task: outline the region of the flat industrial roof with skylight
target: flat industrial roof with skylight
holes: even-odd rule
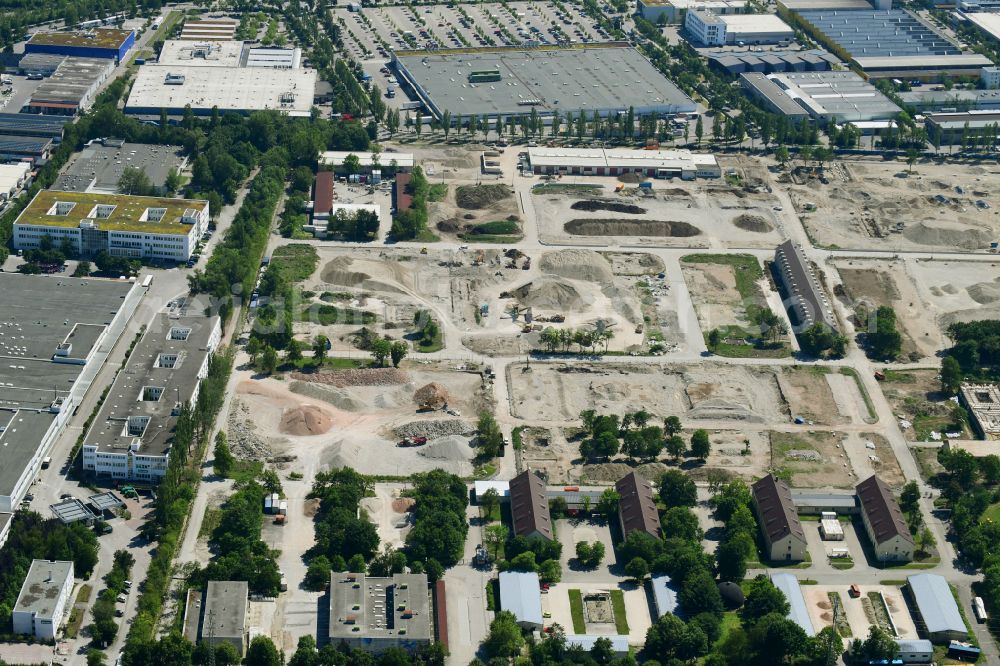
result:
[[[623,41],[575,47],[540,47],[528,49],[513,47],[396,52],[392,58],[403,80],[409,84],[423,103],[439,118],[448,110],[452,117],[473,115],[495,117],[529,115],[533,109],[541,116],[585,112],[590,118],[596,111],[604,116],[633,108],[636,114],[693,112],[697,106],[677,86],[667,79],[639,52]]]

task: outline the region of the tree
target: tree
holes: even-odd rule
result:
[[[248,649],[245,661],[245,666],[282,666],[283,662],[283,657],[269,637],[264,635],[258,635],[251,642]]]
[[[678,538],[690,542],[701,542],[703,535],[697,516],[687,507],[680,506],[668,508],[661,516],[661,527],[666,538]]]
[[[214,471],[218,476],[225,477],[229,477],[235,468],[236,461],[230,450],[224,431],[220,430],[217,434],[215,439],[214,456]]]
[[[639,582],[648,575],[650,570],[649,565],[646,560],[640,557],[635,557],[626,564],[625,570],[625,574]]]
[[[787,147],[783,146],[778,146],[775,150],[774,154],[776,159],[778,160],[782,167],[789,161],[790,157]]]
[[[753,538],[744,532],[739,532],[721,543],[716,552],[718,574],[722,581],[739,582],[746,576],[746,552],[748,548],[752,550],[754,546]]]
[[[343,159],[342,166],[343,170],[348,174],[355,174],[359,173],[361,169],[361,165],[359,157],[355,153],[350,153]],[[418,134],[419,136],[419,129]]]
[[[581,566],[591,569],[598,567],[601,563],[605,555],[605,547],[603,543],[599,541],[588,543],[582,541],[576,544],[576,553],[577,559]]]
[[[900,496],[900,507],[904,513],[910,514],[919,511],[919,501],[921,493],[918,485],[916,481],[909,481],[902,489]]]
[[[697,504],[697,491],[694,481],[679,469],[669,469],[659,478],[658,490],[661,501],[668,507],[691,507]]]
[[[165,189],[168,194],[173,194],[180,188],[183,183],[183,178],[177,168],[173,167],[168,172],[165,181]]]
[[[515,616],[508,611],[500,611],[490,625],[490,630],[483,645],[486,654],[492,658],[499,658],[508,659],[519,654],[524,645],[524,639],[519,625]]]
[[[308,566],[305,577],[304,582],[306,588],[313,591],[321,591],[325,589],[330,582],[332,567],[328,558],[324,555],[318,555],[311,560]]]
[[[783,615],[787,614],[789,609],[789,603],[784,595],[770,580],[767,576],[761,574],[748,581],[744,604],[739,612],[742,623],[747,627],[751,627],[760,619],[772,613]]]
[[[671,612],[662,616],[647,630],[645,647],[645,651],[652,657],[662,664],[674,663],[674,661],[686,663],[708,652],[708,638],[702,628],[694,622],[687,624]]]
[[[153,194],[154,189],[148,176],[143,170],[130,166],[124,168],[118,183],[118,189],[121,194],[136,196],[147,196]]]
[[[77,266],[72,275],[74,277],[85,277],[89,276],[92,270],[91,265],[89,261],[80,261]]]
[[[952,356],[948,355],[942,359],[941,370],[941,379],[942,391],[949,395],[957,395],[960,389],[963,378],[963,374],[961,366],[957,360]]]
[[[503,525],[498,523],[486,527],[483,534],[483,542],[488,551],[492,551],[492,556],[495,561],[499,558],[499,548],[507,541],[508,535],[508,529]]]
[[[870,628],[868,636],[864,641],[857,639],[852,645],[852,654],[867,661],[875,661],[892,660],[898,652],[898,645],[893,638],[877,624],[873,624]]]
[[[613,488],[607,488],[602,493],[595,509],[604,516],[606,520],[610,522],[617,516],[619,504],[621,497],[617,491]]]
[[[668,453],[674,457],[675,461],[679,460],[684,454],[687,448],[683,439],[678,435],[673,435],[675,436],[668,437],[665,443],[665,447]]]
[[[286,360],[293,363],[302,360],[302,343],[293,337],[288,342],[286,346]]]
[[[684,580],[678,598],[681,607],[687,616],[692,616],[702,612],[715,613],[721,613],[723,609],[722,599],[715,581],[709,572],[703,568],[699,568],[692,571]]]
[[[313,341],[312,348],[314,361],[318,365],[322,365],[330,345],[329,339],[323,335],[317,335]]]
[[[105,655],[102,651],[95,649],[91,649],[87,652],[86,659],[87,666],[105,666],[106,662],[105,659]]]
[[[481,451],[483,456],[491,458],[499,456],[503,449],[504,441],[502,432],[495,418],[488,412],[484,411],[480,413],[477,425],[476,438],[477,444]]]
[[[553,352],[560,346],[560,338],[559,331],[552,327],[546,327],[540,335],[540,340],[549,352]]]
[[[699,147],[702,141],[704,133],[703,120],[700,114],[697,119],[695,128],[695,132],[697,143]]]
[[[408,353],[409,349],[406,343],[402,341],[393,341],[390,347],[390,356],[393,367],[398,368],[400,363]]]
[[[673,436],[679,434],[682,430],[682,425],[678,416],[669,416],[664,419],[664,431],[667,436]]]
[[[698,429],[692,434],[691,441],[691,455],[705,461],[709,454],[711,446],[708,434],[704,429]]]
[[[925,554],[930,553],[930,548],[935,545],[936,541],[932,532],[927,526],[925,526],[916,533],[916,540],[917,552]]]
[[[493,488],[488,488],[478,499],[485,512],[488,520],[492,516],[495,510],[499,508],[500,498],[497,490]]]
[[[255,365],[262,348],[262,344],[259,338],[255,337],[251,337],[246,344],[246,352],[250,358],[251,364]]]
[[[260,372],[266,375],[273,374],[277,368],[279,361],[278,355],[275,349],[269,345],[265,345],[260,357],[258,365]]]
[[[714,328],[709,331],[707,339],[707,346],[710,351],[715,351],[723,340],[722,332],[718,328]]]
[[[908,172],[911,173],[913,172],[913,166],[920,157],[920,151],[914,147],[909,147],[906,152],[906,159],[908,167]]]
[[[371,343],[369,351],[374,361],[379,367],[383,367],[391,355],[392,343],[384,338],[376,338]]]

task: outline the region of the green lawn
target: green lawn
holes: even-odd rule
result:
[[[281,246],[275,249],[271,258],[271,266],[279,265],[291,282],[300,282],[309,278],[316,269],[319,259],[317,252],[312,245],[294,243]]]
[[[461,234],[461,239],[481,243],[489,243],[505,245],[512,245],[517,243],[524,238],[520,235],[515,236],[499,235],[483,235]]]
[[[428,194],[428,201],[433,202],[441,201],[446,198],[449,190],[448,184],[438,183],[430,186]]]
[[[222,511],[221,507],[207,506],[199,531],[198,538],[202,538],[209,539],[216,528],[220,525],[222,516]]]
[[[586,625],[584,617],[584,612],[582,594],[579,589],[570,589],[568,591],[573,627],[573,633],[578,634],[586,634]]]
[[[743,254],[693,254],[682,256],[681,261],[689,263],[709,263],[733,266],[737,290],[744,299],[755,298],[759,295],[755,282],[763,276],[763,271],[758,260],[753,255]]]
[[[325,326],[336,324],[367,325],[375,322],[377,318],[375,314],[368,311],[351,308],[344,308],[322,303],[316,303],[302,307],[297,320],[315,323]]]
[[[629,634],[629,629],[625,607],[624,594],[622,590],[612,590],[610,593],[617,633],[620,635],[625,635]]]
[[[1000,503],[994,503],[989,506],[983,514],[980,521],[984,523],[989,522],[997,523],[1000,522]]]
[[[740,620],[738,614],[734,611],[733,611],[723,613],[719,639],[715,642],[715,646],[719,646],[724,642],[731,631],[740,627]]]

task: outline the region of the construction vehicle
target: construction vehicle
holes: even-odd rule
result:
[[[398,447],[415,447],[425,445],[428,441],[427,437],[421,436],[413,436],[411,437],[406,437],[397,444]]]
[[[875,371],[874,374],[874,378],[878,381],[883,381],[887,378],[886,377],[885,373],[881,371]]]
[[[524,264],[522,266],[522,270],[530,270],[531,265],[531,261],[530,257],[526,257],[525,260]]]
[[[476,251],[476,255],[473,261],[473,265],[476,266],[483,265],[485,262],[485,254],[484,250],[480,249]]]
[[[621,192],[624,190],[625,186],[623,183],[620,183],[615,186],[615,192]]]

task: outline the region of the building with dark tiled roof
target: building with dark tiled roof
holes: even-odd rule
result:
[[[544,481],[534,473],[529,470],[511,479],[509,486],[510,506],[514,536],[541,537],[550,540],[554,539],[554,534]]]
[[[632,471],[626,476],[618,480],[615,487],[620,497],[619,504],[619,518],[623,536],[635,531],[642,531],[656,538],[661,538],[661,528],[653,490],[650,483]]]
[[[907,562],[912,560],[915,544],[901,510],[888,485],[874,475],[857,485],[856,490],[861,508],[861,514],[864,525],[879,561]]]
[[[805,559],[807,548],[806,537],[799,519],[789,486],[784,481],[769,475],[752,484],[753,500],[767,550],[770,559],[776,561],[801,561]]]

